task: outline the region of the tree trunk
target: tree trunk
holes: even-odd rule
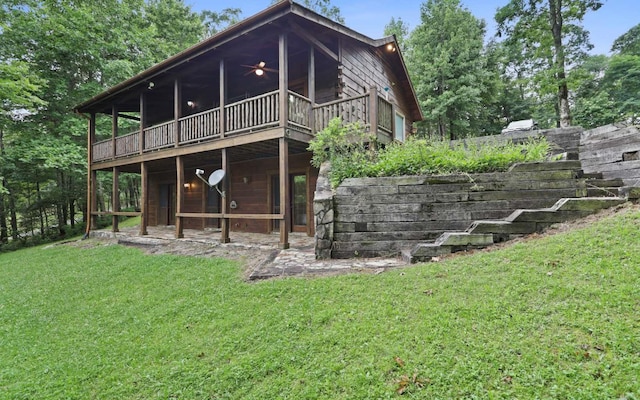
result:
[[[3,178],[1,182],[0,191],[0,243],[8,243],[8,231],[6,219],[5,200],[5,195],[1,193],[3,189],[6,188],[6,180]],[[4,131],[0,127],[0,155],[4,155],[4,148],[3,137]]]
[[[8,195],[9,204],[10,222],[12,237],[14,241],[18,240],[18,222],[16,210],[16,204],[14,194],[9,187],[5,186],[9,192]]]
[[[37,204],[40,226],[40,234],[43,239],[45,236],[45,215],[44,213],[41,195],[39,182],[36,182]]]
[[[5,202],[5,195],[0,193],[0,243],[8,243],[8,230],[6,217]],[[2,185],[0,189],[5,187],[5,182],[3,178]]]
[[[559,119],[559,124],[561,128],[569,127],[571,124],[570,110],[568,98],[569,93],[566,78],[564,48],[562,42],[562,30],[563,26],[562,7],[562,0],[549,0],[549,15],[554,44],[555,56],[554,62],[555,72],[558,84],[558,97]]]

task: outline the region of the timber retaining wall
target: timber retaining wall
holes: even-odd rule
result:
[[[549,208],[560,199],[615,194],[606,190],[607,183],[598,178],[622,180],[625,186],[640,186],[640,133],[635,127],[624,124],[614,124],[587,131],[577,127],[537,131],[517,132],[501,135],[467,139],[462,141],[465,145],[473,143],[514,141],[521,142],[533,137],[545,136],[551,144],[553,154],[564,153],[570,160],[515,165],[509,172],[500,173],[346,179],[337,189],[332,191],[326,178],[329,166],[325,165],[321,169],[314,202],[316,230],[316,258],[337,258],[393,256],[420,243],[434,242],[443,232],[465,231],[474,221],[503,219],[518,209]]]
[[[318,230],[324,232],[333,231],[333,238],[324,237],[324,253],[318,256],[328,255],[328,248],[332,258],[392,256],[398,255],[403,249],[419,243],[432,242],[445,231],[463,231],[475,220],[504,218],[516,209],[550,207],[560,198],[573,197],[583,197],[587,195],[585,180],[581,176],[580,163],[576,161],[555,161],[557,162],[517,164],[509,172],[495,173],[347,179],[339,186],[331,199],[325,196],[319,198],[316,209],[326,216],[331,210],[331,228]]]

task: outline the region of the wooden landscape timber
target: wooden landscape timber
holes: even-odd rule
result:
[[[389,177],[346,179],[332,194],[325,187],[316,192],[322,194],[316,208],[316,223],[324,235],[316,242],[316,256],[320,258],[335,258],[401,256],[408,262],[426,261],[443,254],[481,247],[545,229],[554,224],[586,216],[604,208],[640,198],[640,159],[640,137],[637,128],[619,124],[584,132],[581,128],[573,128],[531,132],[518,132],[492,137],[474,138],[452,143],[477,144],[512,140],[523,141],[530,137],[543,135],[550,141],[555,152],[565,152],[563,160],[513,165],[508,172],[496,173]]]

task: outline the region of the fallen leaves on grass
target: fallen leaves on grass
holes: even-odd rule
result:
[[[413,388],[417,388],[419,389],[430,383],[430,379],[424,379],[419,377],[417,372],[412,375],[413,376],[404,375],[400,377],[400,379],[396,381],[397,385],[396,391],[400,396]]]

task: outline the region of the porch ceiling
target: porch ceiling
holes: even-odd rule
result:
[[[186,61],[173,66],[169,66],[153,75],[141,73],[137,82],[122,90],[118,90],[85,108],[78,109],[82,112],[91,112],[111,114],[114,103],[120,113],[135,114],[140,113],[140,93],[145,94],[146,118],[149,123],[160,121],[167,115],[173,115],[174,87],[175,79],[179,79],[184,103],[188,100],[199,100],[203,108],[211,108],[220,105],[220,61],[224,60],[226,77],[227,103],[278,88],[278,40],[280,32],[288,32],[289,82],[304,78],[307,74],[307,63],[310,44],[290,30],[288,20],[281,20],[259,27],[246,33],[232,41],[211,48],[191,57]],[[311,30],[315,38],[337,53],[337,40],[326,32]],[[316,70],[321,71],[328,69],[333,61],[318,52],[316,56]],[[267,68],[277,71],[267,71],[264,76],[259,77],[252,73],[250,67],[264,61]],[[308,25],[309,21],[299,20],[297,24]],[[299,17],[290,16],[298,21]]]

